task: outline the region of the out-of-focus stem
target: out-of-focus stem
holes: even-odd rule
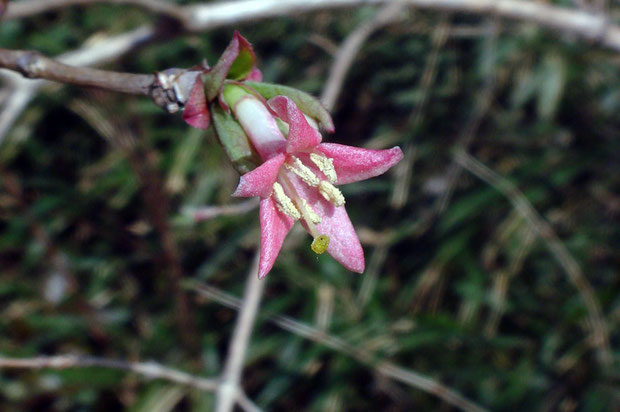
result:
[[[239,386],[246,353],[248,347],[251,334],[259,308],[259,305],[267,279],[259,280],[258,273],[259,252],[257,252],[248,275],[243,301],[235,327],[229,349],[216,399],[216,412],[231,412],[241,392]]]

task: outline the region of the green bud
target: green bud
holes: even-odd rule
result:
[[[267,99],[280,95],[289,97],[299,108],[303,113],[316,120],[319,125],[329,132],[334,132],[334,127],[333,122],[329,113],[316,98],[311,95],[294,88],[280,85],[259,82],[247,81],[244,83],[256,90],[262,96]]]
[[[211,104],[211,111],[213,122],[218,138],[233,166],[240,174],[244,174],[256,168],[261,162],[260,158],[252,147],[248,138],[241,126],[232,115],[227,114],[217,103]],[[233,98],[237,95],[235,91],[230,91]],[[242,88],[235,86],[238,89],[244,90]],[[242,97],[238,95],[237,99]]]

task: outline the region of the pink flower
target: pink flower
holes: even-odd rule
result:
[[[251,94],[245,94],[230,101],[232,110],[264,162],[257,168],[241,176],[239,184],[233,196],[244,197],[260,196],[261,249],[258,277],[263,278],[270,271],[281,248],[284,239],[297,219],[314,239],[312,247],[319,254],[325,250],[346,268],[352,271],[362,273],[365,267],[363,251],[358,238],[346,212],[344,196],[336,186],[367,179],[382,174],[401,160],[403,156],[401,149],[397,147],[386,150],[372,150],[330,143],[321,143],[321,136],[313,119],[307,118],[290,98],[283,96],[272,97],[267,103]],[[288,129],[287,138],[282,134]]]

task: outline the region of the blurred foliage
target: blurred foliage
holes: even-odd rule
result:
[[[263,308],[313,324],[327,310],[328,332],[405,367],[435,378],[491,410],[610,411],[619,407],[620,305],[620,61],[617,55],[587,43],[521,23],[493,21],[484,16],[410,12],[407,19],[375,33],[363,48],[346,81],[334,113],[336,134],[326,140],[377,148],[399,145],[415,155],[411,180],[401,188],[407,196],[403,207],[392,207],[401,176],[394,173],[343,188],[351,218],[363,237],[368,269],[362,277],[348,272],[327,255],[315,256],[302,229],[291,232],[269,278]],[[178,316],[178,300],[162,240],[167,225],[178,251],[183,278],[206,282],[240,297],[259,236],[257,212],[194,223],[182,214],[186,207],[229,204],[238,178],[212,134],[188,128],[179,117],[164,113],[146,99],[57,86],[43,91],[18,121],[0,150],[0,354],[17,357],[69,353],[158,362],[209,377],[221,371],[236,313],[185,290],[191,310]],[[386,380],[353,359],[260,321],[256,326],[242,383],[249,397],[268,410],[450,410],[431,394]],[[210,410],[214,396],[116,371],[93,369],[0,372],[0,411]],[[376,12],[371,7],[261,20],[236,27],[254,44],[266,81],[295,86],[318,96],[333,59],[323,44],[337,44]],[[458,175],[454,194],[441,214],[433,214],[449,182],[452,150],[476,112],[492,78],[493,89],[469,150],[475,157],[516,184],[554,228],[591,282],[609,328],[614,364],[607,372],[597,364],[582,298],[540,240],[497,190],[466,172]],[[127,6],[91,5],[0,23],[1,47],[34,49],[54,56],[105,35],[120,33],[155,20],[149,13]],[[205,57],[213,63],[231,38],[232,27],[151,43],[107,66],[113,70],[149,73],[169,67],[190,67]],[[449,38],[438,52],[431,84],[425,85],[422,76],[435,47],[431,36],[444,18]]]

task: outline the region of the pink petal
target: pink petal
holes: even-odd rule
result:
[[[265,105],[259,100],[253,96],[247,95],[238,100],[232,108],[238,120],[251,141],[254,147],[264,160],[268,159],[279,153],[284,152],[286,145],[286,140],[280,131],[275,120]]]
[[[280,154],[271,158],[255,169],[241,176],[238,186],[232,196],[237,197],[252,197],[259,196],[263,198],[269,197],[272,191],[273,185],[277,178],[280,169],[285,160],[285,154]]]
[[[301,151],[312,149],[321,142],[321,136],[319,132],[310,125],[301,111],[291,99],[285,96],[276,96],[268,101],[269,104],[282,120],[289,125],[289,130],[287,148],[287,152],[291,153]]]
[[[258,277],[262,280],[272,268],[281,248],[284,238],[290,230],[294,223],[293,219],[283,214],[278,211],[273,198],[269,197],[260,201],[260,216],[261,230],[260,253]]]
[[[256,67],[254,67],[250,73],[246,78],[245,80],[252,81],[262,82],[262,72]]]
[[[328,157],[333,159],[333,164],[338,178],[336,184],[345,184],[363,180],[383,174],[403,158],[402,150],[398,147],[385,150],[372,150],[349,146],[330,143],[318,145],[317,150],[323,153]]]
[[[329,236],[330,240],[327,251],[332,256],[346,268],[351,271],[360,273],[364,272],[365,264],[363,250],[356,233],[344,206],[337,207],[324,199],[319,193],[317,189],[309,186],[304,183],[298,178],[290,173],[286,173],[298,194],[307,201],[308,205],[321,217],[321,223],[315,225],[318,232]],[[304,227],[309,231],[304,221],[302,220]]]
[[[210,124],[210,120],[208,107],[206,103],[206,99],[202,82],[200,76],[197,76],[196,80],[188,98],[182,117],[185,122],[194,127],[202,129],[207,129]]]

